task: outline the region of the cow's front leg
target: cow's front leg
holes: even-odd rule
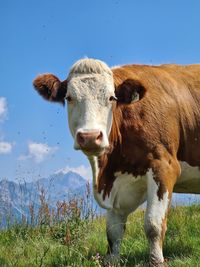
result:
[[[164,266],[163,248],[163,243],[167,226],[167,215],[171,200],[173,189],[179,170],[178,165],[174,169],[170,168],[168,172],[166,167],[164,170],[158,168],[154,171],[155,170],[150,170],[147,177],[148,181],[147,188],[148,186],[147,193],[147,208],[145,218],[145,230],[147,238],[149,242],[150,250],[150,266]]]
[[[127,219],[127,215],[123,215],[119,214],[112,210],[108,210],[110,211],[107,211],[106,224],[106,228],[108,244],[108,249],[105,261],[110,263],[113,265],[117,264],[118,263],[120,258],[119,256],[120,250],[120,246],[123,236]]]

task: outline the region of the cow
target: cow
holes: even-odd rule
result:
[[[123,236],[128,215],[136,210],[138,206],[147,201],[144,227],[150,250],[150,265],[155,266],[164,266],[164,260],[162,247],[167,227],[167,217],[173,192],[200,194],[200,65],[184,65],[166,64],[157,66],[141,65],[124,65],[111,68],[105,63],[96,59],[85,58],[78,61],[70,69],[67,79],[61,82],[54,74],[43,74],[36,77],[33,84],[38,93],[46,100],[63,104],[67,102],[69,128],[74,139],[74,148],[83,152],[88,158],[92,168],[94,197],[99,205],[107,210],[106,223],[106,228],[108,244],[107,260],[115,263],[119,260],[120,244]]]

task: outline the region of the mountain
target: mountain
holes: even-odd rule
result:
[[[86,193],[87,181],[77,173],[69,171],[68,173],[59,172],[49,176],[49,177],[40,179],[35,182],[25,183],[16,183],[12,181],[4,180],[6,179],[0,181],[0,227],[4,226],[8,223],[13,223],[14,221],[18,221],[24,218],[30,218],[30,207],[33,206],[36,213],[38,212],[42,202],[47,203],[49,208],[55,208],[58,202],[65,201],[67,202],[75,197],[80,199],[84,197]],[[91,184],[89,187],[91,193]]]
[[[25,210],[22,208],[22,204],[23,206],[27,204],[27,199],[28,195],[24,185],[17,184],[14,182],[9,181],[5,180],[1,180],[0,183],[0,216],[3,221],[9,217],[14,216],[18,218],[23,215],[25,215]]]
[[[31,214],[30,207],[34,207],[34,210],[36,214],[39,212],[42,202],[47,203],[49,208],[52,209],[57,207],[58,203],[64,201],[68,202],[75,197],[77,199],[85,199],[88,192],[86,191],[90,190],[90,204],[94,210],[98,213],[104,213],[105,211],[99,208],[94,199],[92,195],[92,185],[87,186],[87,181],[77,173],[70,171],[66,173],[60,171],[46,178],[40,179],[34,182],[26,183],[16,183],[12,181],[4,180],[6,179],[0,181],[0,227],[3,227],[9,223],[22,220],[22,218],[26,218],[30,221]],[[195,204],[193,203],[200,203],[200,195],[182,194],[173,194],[172,206]],[[144,207],[145,205],[141,206]]]
[[[66,173],[61,172],[57,173],[56,173],[46,178],[39,179],[36,183],[38,187],[39,186],[40,190],[43,189],[45,190],[45,193],[48,198],[52,203],[53,204],[57,202],[57,201],[68,200],[77,195],[78,196],[83,195],[86,189],[86,180],[78,174],[74,172],[70,171]]]

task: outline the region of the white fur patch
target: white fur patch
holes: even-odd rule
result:
[[[102,61],[97,59],[88,58],[84,58],[79,60],[71,67],[69,74],[69,77],[76,75],[83,74],[88,74],[92,73],[97,74],[107,73],[107,74],[112,76],[112,72],[110,68],[107,65],[107,64]]]
[[[150,169],[147,175],[148,179],[148,184],[147,189],[148,187],[147,207],[146,216],[148,220],[148,221],[152,221],[154,225],[160,229],[162,222],[165,217],[168,208],[169,202],[169,197],[168,199],[169,194],[167,190],[163,195],[163,198],[159,200],[158,195],[159,186],[155,181],[153,178],[153,173]]]
[[[149,226],[154,228],[152,229],[158,233],[158,238],[161,238],[162,228],[163,219],[165,218],[168,208],[169,202],[169,197],[168,199],[169,194],[167,190],[163,195],[163,198],[161,199],[158,198],[158,194],[159,186],[155,181],[153,177],[153,171],[150,169],[147,175],[148,177],[148,184],[147,189],[148,190],[147,197],[147,207],[145,217],[145,228],[149,230]],[[154,259],[158,262],[162,263],[164,261],[162,249],[159,243],[159,239],[154,239],[156,240],[150,240],[150,252],[152,259]]]
[[[95,198],[100,206],[107,209],[113,209],[117,212],[121,213],[122,214],[128,214],[133,211],[146,200],[146,189],[147,185],[146,182],[146,178],[145,176],[141,176],[135,177],[131,174],[126,173],[116,172],[115,175],[116,178],[113,184],[110,194],[103,199],[103,189],[100,194],[96,192]]]
[[[110,194],[109,197],[107,194],[104,199],[104,196],[103,198],[104,193],[103,190],[99,193],[100,192],[95,192],[95,199],[100,206],[105,209],[113,209],[114,196]]]
[[[114,175],[116,178],[122,177],[121,178],[125,177],[126,181],[127,179],[130,180],[131,185],[132,183],[136,183],[137,182],[143,178],[144,178],[143,176],[139,176],[139,175],[136,177],[131,174],[130,174],[127,172],[124,173],[120,172],[115,172]]]
[[[94,156],[92,156],[88,158],[90,162],[92,168],[93,178],[93,186],[96,187],[98,182],[97,179],[99,172],[98,162],[98,158]]]
[[[108,196],[103,200],[103,191],[100,193],[98,193],[98,187],[97,189],[98,182],[97,180],[99,172],[98,162],[98,158],[94,156],[90,157],[89,156],[89,160],[92,168],[93,178],[93,189],[94,197],[98,204],[103,208],[108,209],[112,209],[113,207],[111,203],[113,203],[112,202]]]
[[[164,261],[163,252],[161,246],[160,248],[159,240],[155,240],[152,242],[150,242],[150,253],[151,261],[153,260],[154,262],[159,263],[163,263]],[[158,266],[160,265],[155,265]]]

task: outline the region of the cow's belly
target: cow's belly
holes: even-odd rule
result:
[[[133,175],[126,173],[122,174],[121,172],[118,172],[114,174],[116,178],[114,182],[111,190],[109,196],[106,196],[104,200],[103,197],[103,190],[100,194],[98,193],[95,194],[95,197],[100,206],[107,209],[113,209],[117,212],[125,214],[128,214],[133,211],[141,204],[146,200],[147,184],[147,178],[146,176],[142,176],[134,177]]]
[[[133,211],[146,200],[147,196],[147,176],[142,176],[134,177],[133,175],[126,173],[122,174],[120,171],[114,174],[116,178],[114,182],[111,190],[109,196],[103,197],[103,191],[100,193],[94,191],[95,198],[98,203],[102,208],[109,209],[113,209],[120,213],[124,213],[128,214]],[[179,193],[193,193],[200,194],[200,168],[191,166],[185,162],[181,162],[181,174],[177,181],[177,182],[174,188],[174,192]]]
[[[189,193],[200,194],[200,168],[199,166],[193,167],[188,164],[189,163],[184,162],[180,162],[181,168],[181,174],[177,181],[177,182],[174,188],[174,192],[179,193]]]

